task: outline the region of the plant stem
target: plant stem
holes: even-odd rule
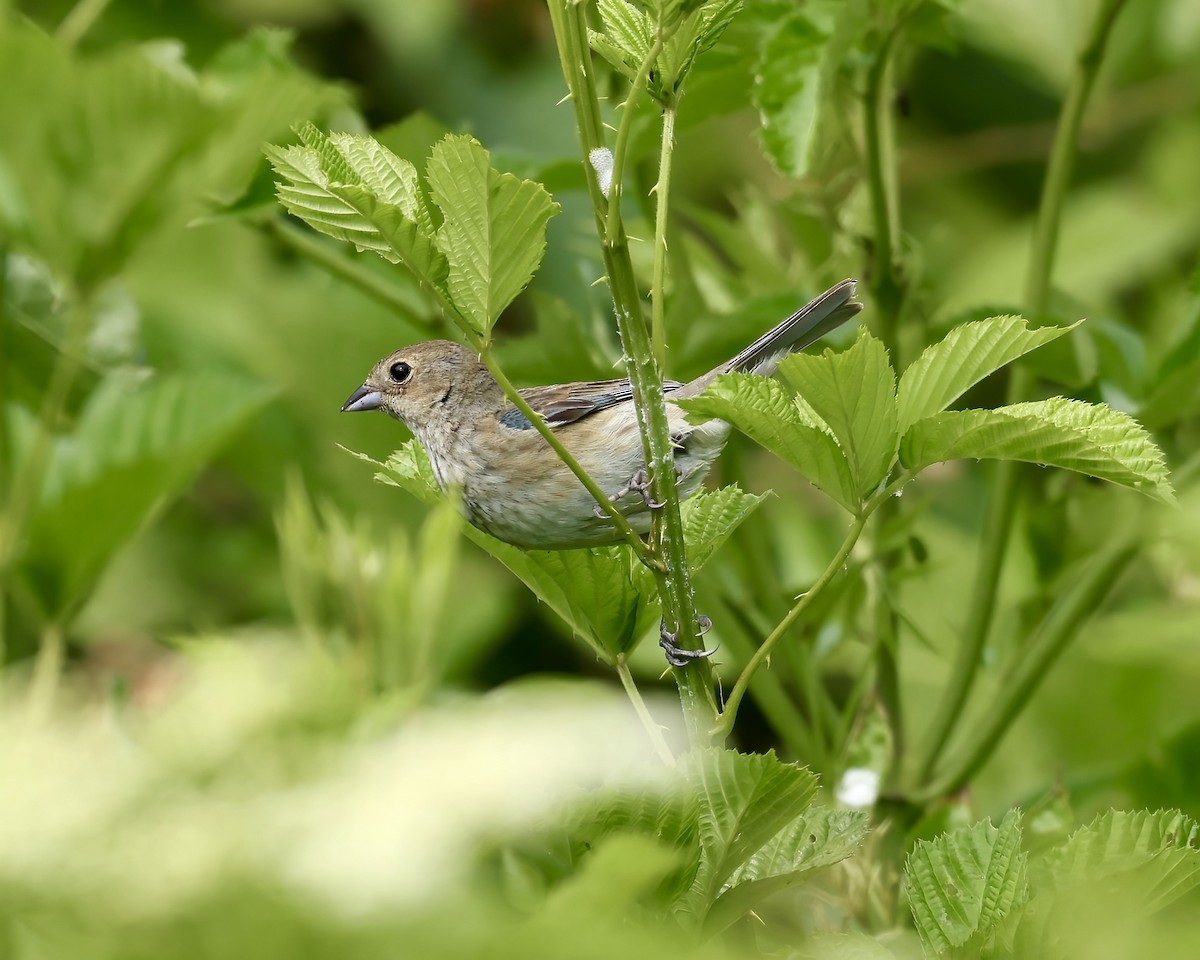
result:
[[[671,103],[664,107],[662,115],[662,132],[658,179],[654,189],[656,201],[655,228],[655,241],[652,284],[652,336],[653,354],[660,370],[665,369],[666,358],[665,298],[664,293],[667,246],[666,236],[676,114],[675,104]]]
[[[904,296],[904,286],[897,258],[899,247],[899,209],[892,114],[892,67],[896,28],[886,37],[869,70],[863,103],[867,181],[873,224],[870,284],[877,306],[877,329],[896,369],[903,369],[898,347],[899,316]]]
[[[637,103],[648,82],[649,73],[666,37],[660,29],[625,101],[617,134],[612,183],[607,198],[601,191],[591,170],[586,177],[602,242],[602,252],[634,400],[653,499],[664,505],[652,515],[652,540],[660,565],[652,566],[663,607],[663,623],[681,649],[700,649],[703,645],[695,610],[683,535],[670,434],[660,370],[655,360],[620,213],[620,196],[625,154]],[[605,146],[587,36],[586,14],[581,4],[567,0],[550,0],[549,6],[565,78],[573,102],[585,163],[593,150]],[[707,662],[699,658],[686,667],[674,668],[690,739],[695,746],[706,742],[717,712],[712,690],[712,670]]]
[[[111,0],[78,0],[60,23],[55,35],[60,42],[69,47],[75,46],[91,28],[104,12]]]
[[[294,226],[281,217],[271,216],[252,224],[278,242],[332,275],[354,287],[409,322],[431,333],[438,333],[443,328],[440,320],[428,311],[421,310],[420,304],[401,287],[362,265],[355,259],[341,254],[342,246],[335,247],[318,239],[310,232]]]
[[[840,571],[862,533],[870,514],[865,510],[854,520],[841,545],[825,570],[811,588],[802,595],[768,637],[764,640],[739,676],[725,704],[712,736],[719,741],[727,738],[732,729],[738,709],[753,675],[769,656],[777,643]]]
[[[998,585],[1014,520],[1022,471],[1016,461],[1002,461],[996,467],[983,525],[983,545],[962,638],[950,680],[934,718],[918,773],[919,782],[928,781],[961,714],[980,664],[994,613]],[[1058,123],[1039,204],[1024,293],[1025,304],[1035,324],[1046,311],[1061,219],[1075,157],[1083,115],[1100,66],[1113,23],[1126,0],[1104,0],[1079,53]],[[1027,368],[1017,366],[1009,378],[1008,403],[1018,402],[1030,393],[1035,379]]]
[[[656,752],[665,764],[670,767],[675,766],[675,759],[662,733],[662,729],[650,713],[632,677],[625,654],[619,654],[615,665],[617,672],[625,691],[645,729]]]
[[[884,39],[869,70],[863,106],[864,116],[867,182],[873,221],[873,253],[869,272],[870,284],[877,308],[877,329],[895,370],[903,370],[899,332],[900,316],[907,290],[898,258],[900,243],[900,221],[893,120],[893,55],[899,27],[895,25]],[[877,541],[871,553],[876,557],[870,568],[875,639],[874,652],[877,694],[891,729],[892,760],[891,769],[895,774],[897,757],[903,756],[905,740],[897,662],[898,620],[884,587],[896,562],[895,554],[883,551]],[[899,502],[889,498],[881,502],[881,510],[870,534],[875,542],[899,511]]]
[[[1075,578],[1058,597],[1032,633],[1014,669],[997,694],[993,705],[983,713],[981,723],[975,728],[947,772],[924,788],[913,799],[926,802],[961,790],[991,756],[996,746],[1018,717],[1054,663],[1070,644],[1082,623],[1090,616],[1137,553],[1137,543],[1126,539],[1088,560]]]

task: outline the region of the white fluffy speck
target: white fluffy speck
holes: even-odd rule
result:
[[[606,147],[598,147],[589,152],[589,160],[596,173],[598,184],[602,193],[607,197],[611,189],[614,166],[613,152]]]
[[[880,777],[878,772],[865,768],[851,768],[846,770],[836,788],[835,795],[839,803],[850,808],[859,809],[870,807],[876,802],[879,793]]]

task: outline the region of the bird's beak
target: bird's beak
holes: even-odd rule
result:
[[[341,412],[356,412],[377,409],[383,404],[382,392],[372,389],[366,383],[353,392],[341,408]]]

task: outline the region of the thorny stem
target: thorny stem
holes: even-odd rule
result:
[[[652,283],[652,342],[654,356],[660,370],[665,369],[666,358],[665,298],[664,293],[667,246],[666,236],[676,114],[675,103],[670,103],[664,107],[662,115],[662,132],[658,178],[654,190],[656,200],[654,257]]]
[[[825,570],[809,590],[805,592],[755,652],[740,674],[725,704],[716,727],[712,731],[713,738],[719,742],[728,737],[735,722],[738,709],[754,674],[769,657],[774,647],[841,570],[863,531],[869,515],[865,508],[850,527],[841,545]]]
[[[608,196],[603,195],[591,170],[586,177],[602,242],[602,251],[634,401],[653,498],[664,506],[653,514],[652,541],[665,569],[654,569],[656,584],[663,606],[663,621],[681,648],[700,649],[702,643],[695,610],[685,548],[668,421],[662,387],[661,372],[655,360],[620,213],[620,195],[625,153],[638,103],[665,37],[661,28],[625,102],[617,134],[612,184]],[[605,146],[583,6],[571,0],[548,0],[565,80],[574,106],[585,162],[593,150]],[[706,661],[698,660],[674,671],[683,704],[685,718],[692,744],[704,744],[717,713],[712,690],[712,669]]]
[[[658,756],[669,767],[675,765],[675,759],[663,735],[662,728],[654,719],[647,708],[630,672],[626,656],[620,653],[614,665],[627,695],[634,709],[643,725]]]
[[[1018,500],[1018,487],[1022,473],[1016,460],[998,463],[984,521],[983,553],[979,562],[962,640],[946,692],[934,718],[918,775],[920,783],[929,779],[948,740],[957,723],[979,667],[994,612],[997,590]],[[1046,312],[1063,208],[1069,187],[1084,112],[1094,85],[1112,27],[1126,0],[1104,0],[1079,53],[1058,123],[1039,204],[1023,299],[1035,323]],[[1023,400],[1033,387],[1034,377],[1026,368],[1016,367],[1009,381],[1008,402]]]

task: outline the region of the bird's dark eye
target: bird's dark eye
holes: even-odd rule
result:
[[[412,369],[410,365],[404,362],[397,362],[390,367],[389,374],[391,380],[396,383],[401,384],[405,383],[412,375]]]

